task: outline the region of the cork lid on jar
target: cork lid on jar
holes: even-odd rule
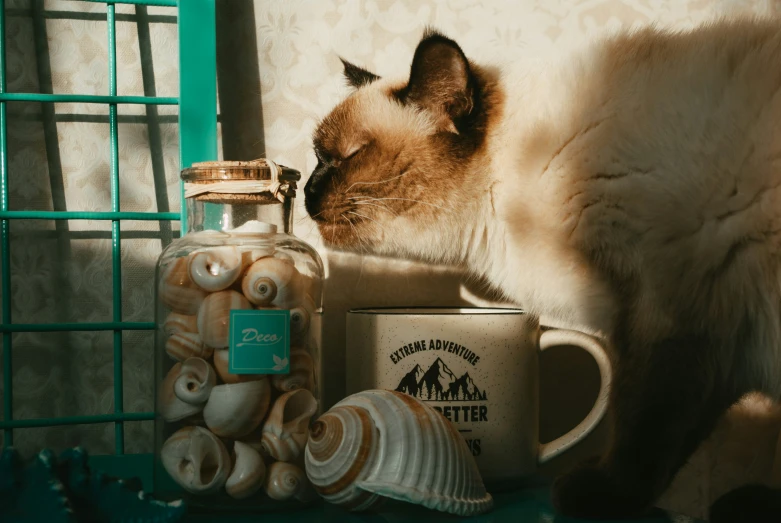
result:
[[[287,198],[295,198],[296,184],[301,178],[300,172],[267,159],[261,159],[246,161],[217,161],[199,162],[181,171],[181,178],[185,184],[185,197],[221,203],[238,203],[243,201],[249,202],[266,203],[282,202]]]

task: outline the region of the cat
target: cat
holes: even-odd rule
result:
[[[638,517],[647,513],[725,410],[751,390],[781,398],[781,24],[773,18],[717,19],[683,32],[650,26],[603,36],[559,62],[501,67],[474,64],[453,39],[428,28],[415,50],[408,76],[389,80],[342,59],[351,93],[319,122],[312,139],[318,163],[304,187],[305,207],[329,247],[457,266],[491,283],[504,297],[552,323],[588,331],[607,339],[614,368],[608,419],[610,434],[607,450],[554,480],[551,499],[560,515],[590,518]],[[781,491],[749,485],[724,495],[711,507],[711,521],[781,521]]]

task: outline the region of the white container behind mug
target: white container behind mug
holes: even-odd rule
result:
[[[395,390],[412,395],[432,405],[453,423],[467,441],[485,482],[494,485],[513,483],[530,477],[540,464],[565,451],[590,432],[604,416],[611,373],[609,360],[601,344],[592,337],[580,332],[554,329],[542,332],[536,318],[517,309],[485,308],[412,308],[390,309],[352,309],[347,316],[347,394],[377,388]],[[582,347],[595,358],[602,376],[598,399],[585,419],[568,433],[549,443],[539,444],[539,352],[561,344]]]

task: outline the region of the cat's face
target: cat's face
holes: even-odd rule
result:
[[[436,33],[428,33],[416,49],[409,80],[396,82],[380,78],[345,61],[345,77],[355,90],[323,119],[314,133],[313,143],[318,162],[304,189],[307,213],[315,220],[326,243],[340,249],[392,254],[420,250],[414,243],[429,241],[437,222],[445,215],[453,199],[463,188],[463,168],[481,146],[485,134],[483,112],[476,104],[481,86],[465,56],[454,42]]]

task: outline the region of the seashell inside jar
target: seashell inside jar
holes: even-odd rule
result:
[[[292,201],[298,172],[263,160],[250,162],[204,162],[183,171],[187,212],[186,233],[163,250],[158,262],[156,288],[155,375],[156,382],[155,497],[162,500],[186,499],[190,511],[207,510],[212,513],[297,507],[319,499],[304,469],[304,450],[313,420],[321,413],[322,384],[320,364],[323,265],[315,250],[292,234]]]

